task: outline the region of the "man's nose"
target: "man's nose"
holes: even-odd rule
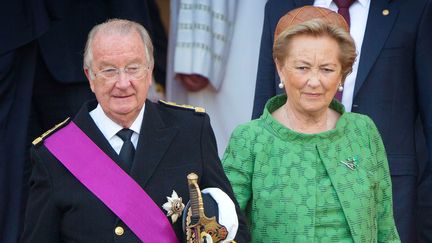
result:
[[[117,79],[116,86],[120,88],[128,87],[130,84],[130,79],[128,74],[123,70],[119,70],[118,76]]]

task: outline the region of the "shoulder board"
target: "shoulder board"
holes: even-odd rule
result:
[[[166,101],[162,100],[159,100],[159,103],[162,104],[163,104],[169,107],[173,107],[185,109],[190,110],[192,110],[198,113],[205,113],[205,108],[201,107],[197,107],[189,105],[180,105],[173,102]]]
[[[39,144],[43,139],[47,137],[54,132],[65,125],[70,121],[70,119],[69,117],[62,122],[56,125],[52,128],[45,132],[40,136],[33,140],[32,144],[35,145]]]

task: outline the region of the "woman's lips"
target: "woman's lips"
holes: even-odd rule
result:
[[[323,94],[319,93],[303,93],[304,95],[308,97],[315,98],[319,97]]]

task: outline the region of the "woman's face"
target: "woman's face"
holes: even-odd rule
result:
[[[285,85],[285,90],[287,94],[289,105],[299,111],[311,114],[313,113],[325,111],[332,100],[342,79],[341,66],[339,59],[339,55],[340,49],[338,43],[333,39],[327,36],[319,37],[301,35],[293,38],[290,44],[287,48],[287,56],[283,63],[277,63],[278,72]]]

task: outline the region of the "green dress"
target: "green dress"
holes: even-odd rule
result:
[[[391,184],[387,160],[384,147],[377,129],[371,119],[363,115],[352,113],[345,113],[343,106],[334,100],[329,107],[341,114],[335,129],[317,134],[303,134],[288,129],[273,118],[271,114],[286,102],[286,95],[273,97],[268,103],[262,116],[258,119],[237,127],[233,133],[222,161],[226,173],[231,183],[240,206],[250,221],[253,242],[400,242],[393,218]]]

